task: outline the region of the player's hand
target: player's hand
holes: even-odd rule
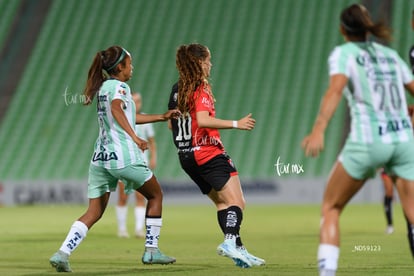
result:
[[[324,133],[319,131],[313,131],[313,132],[304,138],[301,145],[305,152],[305,155],[308,156],[317,157],[324,147]]]
[[[165,120],[172,119],[176,119],[181,116],[181,112],[177,109],[172,109],[174,110],[169,110],[163,114],[164,121]]]
[[[134,141],[137,145],[143,152],[148,149],[148,145],[147,141],[144,140],[137,137],[136,138]]]
[[[237,128],[243,130],[252,130],[254,128],[256,120],[252,118],[252,114],[250,112],[248,115],[243,118],[239,120],[238,119],[238,123]]]

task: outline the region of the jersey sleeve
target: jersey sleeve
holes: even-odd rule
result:
[[[213,102],[211,97],[208,91],[211,88],[202,84],[201,86],[199,86],[194,95],[195,101],[195,112],[206,111],[211,111],[213,106]]]
[[[115,90],[111,101],[116,100],[114,99],[119,99],[126,103],[128,102],[127,98],[130,93],[130,89],[128,85],[127,84],[122,82],[118,82],[115,87]]]
[[[172,87],[172,91],[171,91],[169,99],[168,108],[170,110],[177,108],[178,102],[178,83],[175,83]]]
[[[329,71],[329,75],[331,76],[337,74],[341,74],[346,75],[349,79],[350,75],[350,71],[347,65],[347,57],[341,47],[336,47],[331,53],[328,60]]]

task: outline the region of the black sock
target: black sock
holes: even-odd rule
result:
[[[225,209],[217,211],[217,217],[219,225],[223,233],[225,233],[226,222],[227,218],[227,209]]]
[[[242,241],[241,240],[240,234],[237,234],[236,239],[236,246],[238,247],[242,247],[243,245]]]
[[[385,196],[384,199],[384,207],[387,223],[389,226],[393,225],[392,216],[392,197]]]
[[[414,258],[414,228],[412,224],[409,221],[407,217],[404,218],[406,218],[407,228],[407,235],[411,252],[411,253]]]
[[[224,232],[226,236],[231,235],[237,238],[239,234],[240,228],[241,223],[243,218],[242,211],[238,206],[230,206],[226,211],[226,219],[225,230]]]

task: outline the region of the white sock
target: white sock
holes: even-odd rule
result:
[[[236,237],[237,239],[236,235],[230,234],[225,234],[225,241],[229,241],[227,240],[231,241],[231,242],[235,247],[236,243]]]
[[[79,221],[75,221],[71,227],[67,236],[60,248],[60,250],[69,255],[75,250],[86,236],[88,231],[88,228],[83,222]]]
[[[160,229],[162,225],[162,219],[160,218],[147,218],[146,221],[146,238],[145,247],[152,248],[158,248],[158,242],[160,233]]]
[[[320,244],[318,250],[318,264],[320,272],[324,270],[333,271],[333,272],[337,270],[337,267],[339,255],[339,248],[336,246],[329,244]]]
[[[134,208],[135,218],[135,230],[136,232],[140,232],[144,230],[145,221],[146,209],[145,207],[138,206]]]
[[[126,222],[127,220],[128,206],[116,206],[116,212],[118,227],[118,231],[122,231],[125,232],[127,231]]]

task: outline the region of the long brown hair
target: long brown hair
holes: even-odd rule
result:
[[[369,33],[382,40],[385,42],[389,42],[391,39],[391,29],[386,26],[383,22],[374,23],[367,9],[363,5],[357,4],[353,4],[342,11],[340,16],[341,24],[347,35],[351,37],[354,37],[360,40],[366,40],[366,35]]]
[[[194,105],[194,101],[192,101],[190,96],[197,88],[200,84],[205,83],[209,84],[204,74],[202,66],[202,61],[206,59],[209,55],[209,51],[207,47],[203,45],[199,44],[190,44],[188,45],[182,45],[177,49],[176,56],[176,65],[179,73],[178,88],[178,109],[184,114],[188,113],[193,109]]]
[[[84,90],[85,101],[84,104],[89,105],[91,104],[96,94],[99,90],[103,82],[108,79],[112,75],[117,75],[120,71],[117,65],[120,64],[125,65],[126,58],[129,54],[126,50],[119,46],[112,46],[107,49],[99,52],[95,55],[93,62],[89,70],[85,89]]]

